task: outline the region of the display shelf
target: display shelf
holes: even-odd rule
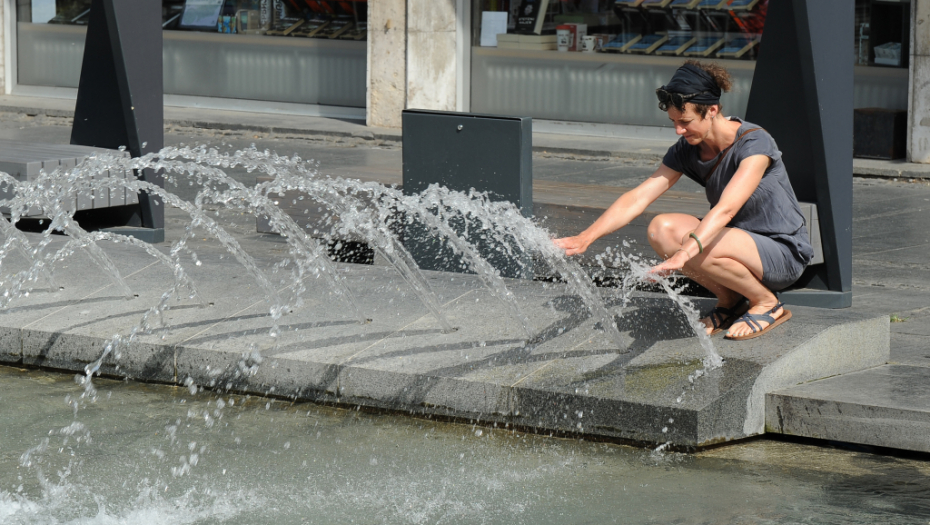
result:
[[[729,4],[723,8],[732,11],[748,11],[753,9],[760,0],[731,0]]]
[[[314,20],[307,21],[299,25],[293,30],[282,35],[286,36],[305,37],[311,38],[316,36],[328,26],[330,22],[329,20],[314,19]]]
[[[641,54],[650,54],[664,44],[669,38],[667,34],[652,34],[643,36],[640,40],[628,48],[626,52]]]
[[[685,36],[672,36],[670,38],[653,52],[657,55],[670,55],[677,56],[682,54],[687,49],[695,43],[697,39],[690,35]]]
[[[671,0],[673,1],[667,6],[672,8],[687,9],[693,9],[704,0]]]
[[[758,42],[757,38],[737,37],[726,44],[721,50],[716,53],[716,57],[727,58],[739,58],[745,54],[759,43]]]
[[[727,3],[727,0],[701,0],[693,9],[709,9],[713,10],[724,9]]]
[[[644,0],[640,7],[648,9],[663,9],[669,6],[673,0]]]
[[[706,57],[710,55],[725,44],[726,39],[721,36],[703,36],[696,39],[694,43],[684,51],[683,55],[691,57]]]
[[[629,34],[625,33],[619,35],[603,47],[603,51],[616,53],[627,52],[630,47],[638,42],[642,39],[642,35],[638,34]]]

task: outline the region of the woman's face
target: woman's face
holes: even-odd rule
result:
[[[694,105],[690,103],[686,103],[683,112],[674,107],[670,107],[667,112],[669,118],[675,126],[676,134],[684,137],[689,144],[694,145],[700,144],[706,137],[710,131],[712,119],[716,112],[716,107],[712,106],[703,119],[694,109]]]

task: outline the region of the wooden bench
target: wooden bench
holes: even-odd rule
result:
[[[94,153],[106,152],[128,157],[128,152],[92,147],[73,145],[46,144],[9,140],[0,140],[0,172],[6,172],[18,181],[31,181],[36,179],[41,171],[49,173],[56,169],[70,169]],[[74,211],[138,204],[138,196],[135,192],[124,189],[111,191],[104,189],[100,191],[76,194],[65,206]],[[92,178],[104,178],[111,177],[126,178],[135,177],[130,170],[125,172],[108,172],[91,174]],[[25,217],[43,217],[43,211],[37,208],[30,208]],[[9,198],[9,193],[0,193],[0,198]],[[0,208],[0,212],[9,213],[9,208]]]

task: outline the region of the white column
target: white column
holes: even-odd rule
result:
[[[910,162],[930,163],[930,0],[912,0],[912,9],[911,40],[909,62],[910,76],[908,117],[908,138],[907,157]]]
[[[368,126],[397,128],[401,128],[401,113],[407,102],[407,0],[376,0],[369,3],[367,111],[366,120]]]
[[[11,39],[15,34],[14,30],[16,22],[16,9],[15,0],[2,0],[0,3],[0,94],[8,94],[11,92],[13,76],[12,66],[13,64],[11,52],[15,48]]]
[[[457,31],[455,0],[407,0],[407,108],[456,111],[457,87],[456,79],[457,65],[456,41]]]

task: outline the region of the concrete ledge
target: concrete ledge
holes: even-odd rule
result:
[[[772,392],[766,396],[766,428],[768,432],[925,452],[930,452],[930,368],[916,366],[886,365],[873,369],[826,379]]]
[[[399,275],[384,266],[339,265],[340,272],[370,321],[363,324],[319,282],[310,279],[304,305],[282,319],[276,339],[270,336],[267,295],[231,257],[200,250],[201,267],[190,265],[189,274],[210,306],[199,306],[190,300],[172,301],[162,315],[169,328],[139,335],[105,360],[101,371],[111,375],[178,384],[192,381],[205,387],[446,416],[642,442],[701,447],[764,432],[764,394],[808,381],[876,366],[889,358],[888,316],[875,317],[854,309],[830,311],[793,307],[794,319],[762,338],[744,342],[713,339],[726,364],[702,375],[704,351],[682,315],[666,296],[637,293],[625,306],[612,289],[601,289],[608,308],[619,317],[623,343],[608,339],[582,303],[561,285],[509,279],[508,287],[534,325],[529,339],[512,315],[475,276],[424,272],[448,319],[458,330],[446,335]],[[171,285],[171,273],[138,249],[120,244],[102,246],[122,270],[136,296],[128,299],[115,293],[112,283],[78,253],[55,274],[65,288],[58,292],[36,291],[0,313],[0,362],[80,371],[100,356],[109,337],[127,333]],[[261,267],[270,268],[274,259],[258,257]]]

